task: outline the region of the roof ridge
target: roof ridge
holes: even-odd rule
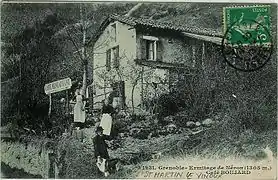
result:
[[[209,28],[199,28],[195,26],[187,26],[183,24],[177,23],[179,24],[176,24],[172,22],[165,22],[157,20],[149,19],[141,17],[136,17],[128,16],[117,14],[113,13],[115,14],[111,14],[110,17],[111,18],[118,21],[132,25],[141,25],[150,26],[155,28],[159,28],[172,30],[176,31],[183,32],[193,33],[201,35],[214,36],[221,37],[223,36],[221,32],[222,31],[217,31],[217,29]]]

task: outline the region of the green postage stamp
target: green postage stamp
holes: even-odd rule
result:
[[[224,29],[222,43],[222,53],[227,63],[235,69],[247,72],[253,71],[257,70],[261,68],[268,62],[271,57],[273,51],[273,47],[271,32],[271,18],[270,5],[259,5],[255,6],[251,5],[252,6],[226,7],[223,8],[223,25]]]
[[[224,19],[224,34],[225,32],[227,37],[226,39],[228,44],[231,44],[232,46],[241,44],[242,45],[268,45],[271,43],[270,30],[270,5],[259,5],[257,6],[230,7],[223,8],[224,12],[223,11]]]

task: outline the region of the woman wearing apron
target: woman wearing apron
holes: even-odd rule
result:
[[[105,100],[103,104],[102,111],[102,116],[101,120],[100,125],[103,129],[103,133],[104,135],[108,135],[109,136],[111,132],[112,124],[112,115],[114,111],[113,107],[108,103],[108,100]]]
[[[76,103],[74,107],[74,123],[76,128],[76,126],[82,128],[83,128],[85,121],[85,103],[84,105],[83,100],[82,95],[81,95],[79,90],[78,89],[76,96]]]

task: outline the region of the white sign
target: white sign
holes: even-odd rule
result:
[[[44,89],[46,94],[49,94],[65,90],[70,89],[72,85],[71,80],[70,78],[66,78],[61,80],[60,80],[52,82],[52,83],[45,84]]]

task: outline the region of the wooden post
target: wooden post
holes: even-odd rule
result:
[[[47,155],[48,159],[48,167],[47,165],[48,171],[48,178],[55,178],[55,156],[53,152],[48,152],[48,157]]]
[[[66,110],[68,116],[70,112],[69,111],[69,90],[67,90],[66,93]]]
[[[143,106],[144,102],[143,104],[144,98],[144,83],[143,85],[144,81],[144,67],[142,67],[141,70],[140,74],[141,72],[141,79],[140,77],[141,83],[141,108],[144,109],[146,108]]]
[[[205,44],[203,41],[202,46],[202,55],[201,59],[202,63],[201,61],[202,70],[206,69],[205,68],[204,65],[205,67],[205,61],[204,63],[205,59]]]
[[[49,96],[49,103],[50,101],[49,106],[48,116],[50,117],[51,113],[52,100],[51,95],[50,93]]]
[[[71,132],[71,123],[70,118],[70,114],[69,110],[70,112],[69,103],[69,90],[67,90],[66,93],[66,118],[67,116],[66,121],[66,127],[67,133],[69,131],[71,134],[70,130]]]

